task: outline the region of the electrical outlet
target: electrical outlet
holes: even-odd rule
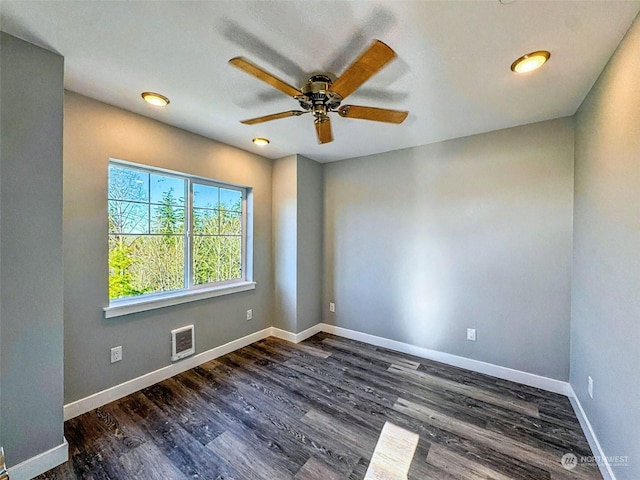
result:
[[[591,399],[592,398],[593,400],[593,381],[592,377],[588,376],[588,393]]]
[[[472,341],[476,341],[476,329],[468,328],[467,331],[467,340]]]
[[[247,321],[252,320],[253,316],[253,311],[252,309],[248,309],[246,312],[246,319]]]
[[[331,302],[329,304],[329,308],[330,312],[335,312],[335,303]]]
[[[111,363],[113,363],[118,362],[122,360],[122,346],[119,346],[111,348]]]

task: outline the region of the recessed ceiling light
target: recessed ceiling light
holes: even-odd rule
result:
[[[513,62],[511,66],[511,71],[518,73],[527,73],[537,69],[541,67],[550,57],[550,52],[546,51],[537,51],[524,55]]]
[[[270,142],[267,138],[259,137],[255,137],[257,138],[253,138],[252,142],[258,146],[265,146],[269,144]]]
[[[158,93],[152,92],[143,92],[141,95],[144,100],[148,103],[155,106],[163,107],[170,103],[170,100],[166,97]]]

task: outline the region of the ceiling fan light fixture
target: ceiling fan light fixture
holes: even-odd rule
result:
[[[541,67],[550,57],[550,52],[546,51],[535,51],[522,56],[513,62],[511,66],[511,70],[516,73],[527,73],[535,70]]]
[[[169,104],[170,100],[167,97],[155,92],[144,92],[140,95],[146,102],[154,106],[163,107]]]
[[[255,145],[260,146],[265,146],[269,144],[270,143],[269,139],[261,137],[255,137],[257,138],[253,138],[252,141]]]

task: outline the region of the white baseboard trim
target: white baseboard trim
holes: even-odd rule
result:
[[[580,402],[571,385],[569,386],[570,392],[568,396],[580,424],[593,454],[601,460],[598,464],[599,468],[604,480],[617,480],[603,450]]]
[[[497,365],[424,348],[394,340],[323,323],[321,325],[324,332],[363,342],[435,361],[519,383],[567,396],[571,393],[569,383],[554,379]]]
[[[64,406],[64,419],[68,420],[169,378],[190,369],[272,335],[297,344],[321,331],[409,354],[496,377],[539,388],[571,397],[573,393],[569,384],[565,382],[484,362],[424,348],[394,340],[323,323],[319,323],[297,334],[274,327],[270,327],[180,361],[68,404]]]
[[[68,420],[131,394],[195,367],[272,335],[272,326],[262,330],[190,357],[184,359],[167,366],[81,399],[70,403],[64,406],[64,419]]]
[[[283,339],[294,343],[298,343],[322,331],[325,324],[319,323],[297,334],[294,334],[285,330],[274,327],[271,328],[271,335],[277,338]]]
[[[8,468],[8,473],[11,480],[29,480],[67,461],[68,459],[68,442],[63,437],[63,443],[51,449],[26,460],[12,467]]]

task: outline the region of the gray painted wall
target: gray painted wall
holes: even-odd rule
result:
[[[321,306],[322,302],[323,242],[323,165],[298,154],[298,169],[297,184],[298,198],[297,221],[298,225],[297,270],[298,285],[297,296],[298,316],[297,333],[313,326],[322,321],[322,313]]]
[[[275,160],[273,166],[273,194],[272,203],[273,233],[274,293],[274,326],[295,333],[297,326],[297,227],[297,211],[298,207],[297,196],[297,155],[292,155]]]
[[[67,91],[65,95],[64,174],[65,350],[65,403],[76,400],[170,364],[170,329],[194,323],[196,331],[196,352],[202,352],[270,326],[272,322],[273,283],[271,257],[271,203],[272,161],[125,111]],[[253,188],[254,220],[254,278],[258,286],[254,290],[106,320],[101,309],[108,304],[107,251],[107,165],[110,157],[206,177]],[[110,365],[109,347],[123,345],[123,361]],[[253,308],[253,321],[246,322],[246,311]]]
[[[274,299],[274,326],[296,334],[322,321],[321,314],[322,288],[322,269],[323,253],[322,249],[323,169],[321,164],[300,155],[294,155],[275,160],[273,170],[273,237],[275,298]]]
[[[4,446],[8,465],[13,466],[63,443],[63,273],[62,250],[62,136],[63,114],[63,57],[0,32],[0,100],[2,107],[0,114],[0,250],[0,321],[1,325],[0,350],[0,445]]]
[[[640,476],[640,312],[640,90],[637,85],[640,78],[640,20],[636,20],[606,68],[578,111],[576,127],[575,182],[575,204],[571,344],[571,383],[607,456],[629,456],[629,465],[613,467],[617,480],[637,480]],[[594,379],[594,399],[587,395],[587,376]]]
[[[335,315],[324,309],[324,321],[346,328],[561,380],[568,380],[574,138],[571,117],[408,149],[325,165],[325,307],[330,300],[337,302]],[[477,328],[477,342],[466,341],[466,327]]]

